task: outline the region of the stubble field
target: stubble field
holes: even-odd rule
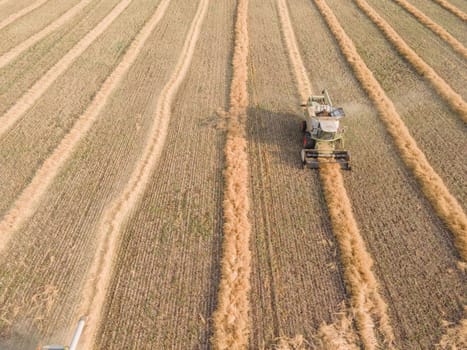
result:
[[[467,36],[467,2],[460,0],[197,0],[20,0],[0,0],[0,349],[33,349],[50,343],[69,343],[79,316],[87,316],[80,349],[459,349],[467,347],[467,214],[467,128]],[[302,169],[299,152],[302,146],[300,103],[326,87],[335,104],[345,109],[346,147],[352,154],[352,171],[344,172],[334,165],[324,165],[319,171]]]

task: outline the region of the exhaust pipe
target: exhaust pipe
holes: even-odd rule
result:
[[[42,346],[42,350],[77,350],[77,346],[83,330],[85,323],[86,319],[83,315],[80,319],[74,333],[70,346],[56,345],[47,345],[43,347]]]

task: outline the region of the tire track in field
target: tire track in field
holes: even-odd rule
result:
[[[373,262],[371,257],[366,248],[352,212],[352,205],[348,197],[345,187],[339,164],[327,164],[322,166],[319,172],[330,216],[334,234],[339,245],[341,261],[344,271],[344,279],[351,295],[350,300],[351,306],[362,342],[367,349],[376,349],[378,341],[375,331],[376,323],[372,316],[375,316],[379,330],[383,336],[387,348],[393,348],[394,336],[387,312],[387,306],[379,293],[379,284],[371,269]],[[286,0],[277,0],[283,35],[288,49],[291,63],[293,67],[302,101],[306,100],[311,94],[312,90],[308,75],[302,61],[288,11]],[[305,90],[300,89],[305,86]]]
[[[30,88],[0,119],[0,137],[10,129],[21,117],[40,98],[59,76],[66,71],[71,64],[102,34],[133,0],[121,0],[121,2],[113,8],[111,12],[94,28],[89,32],[71,49]]]
[[[146,41],[163,16],[171,0],[162,0],[154,14],[137,34],[120,62],[114,70],[107,78],[84,113],[79,117],[71,130],[65,136],[49,158],[45,160],[28,185],[19,196],[0,222],[0,251],[3,250],[14,232],[34,213],[42,197],[58,173],[63,164],[68,160],[76,146],[91,127],[104,107],[109,97],[120,83],[127,72],[136,60]]]
[[[201,0],[194,18],[188,32],[185,42],[174,72],[162,91],[158,100],[153,123],[145,146],[142,155],[125,187],[120,194],[105,211],[97,231],[98,244],[86,284],[82,293],[83,297],[80,306],[80,315],[87,315],[87,324],[81,345],[84,349],[92,348],[98,327],[101,321],[101,312],[104,302],[108,285],[112,276],[113,262],[117,249],[120,233],[130,213],[138,202],[148,183],[162,151],[166,137],[169,123],[172,105],[178,90],[184,79],[190,66],[191,62],[208,7],[209,0]]]
[[[443,27],[436,23],[421,11],[407,1],[405,0],[393,0],[408,12],[422,24],[424,25],[437,35],[452,47],[455,51],[459,53],[467,60],[467,50],[461,42],[460,42],[445,30]]]
[[[335,38],[345,58],[354,71],[356,77],[367,94],[377,109],[381,118],[385,125],[388,132],[392,137],[403,161],[419,183],[422,190],[440,218],[444,221],[453,234],[455,244],[462,260],[467,261],[467,217],[455,197],[451,195],[441,178],[430,165],[424,154],[418,147],[398,113],[392,101],[388,98],[383,89],[358,53],[354,43],[347,35],[332,11],[324,0],[314,0],[318,8]]]
[[[31,12],[37,8],[41,6],[49,0],[38,0],[32,4],[13,14],[12,14],[5,19],[1,22],[0,23],[0,30],[1,30],[15,21],[20,18]]]
[[[429,80],[437,92],[461,117],[463,121],[467,123],[467,104],[460,95],[456,93],[446,81],[437,74],[434,69],[418,56],[390,25],[364,0],[353,0],[357,5],[385,35],[385,36],[402,56],[404,58],[414,67],[421,76]]]
[[[467,21],[467,14],[465,13],[461,10],[447,1],[445,0],[432,0],[436,3],[450,12],[458,17],[464,21]]]
[[[272,244],[272,228],[269,209],[266,203],[266,191],[272,188],[270,180],[270,172],[269,165],[266,159],[266,153],[262,148],[262,144],[258,143],[256,144],[258,157],[257,166],[259,174],[258,179],[262,191],[257,195],[260,200],[260,207],[258,208],[264,224],[264,232],[267,255],[267,271],[265,272],[269,279],[267,289],[269,289],[269,293],[271,301],[270,305],[272,312],[272,326],[274,338],[280,337],[280,322],[277,308],[278,302],[276,287],[276,279],[274,273],[274,264],[275,266],[274,252]],[[255,127],[257,130],[261,127],[256,124]],[[253,104],[257,105],[255,99]]]
[[[24,41],[5,53],[0,56],[0,68],[3,68],[5,66],[23,52],[28,49],[35,44],[40,40],[49,34],[56,30],[79,13],[83,8],[94,0],[82,0],[77,4],[67,11],[61,16],[57,19],[41,30]]]
[[[248,28],[248,0],[239,0],[237,4],[236,15],[234,47],[232,62],[233,69],[230,93],[230,102],[227,138],[224,150],[226,166],[224,173],[225,186],[223,207],[224,213],[224,228],[223,255],[221,262],[221,277],[218,295],[218,304],[213,316],[213,333],[212,344],[215,349],[245,349],[248,344],[248,337],[250,329],[249,318],[249,300],[251,265],[251,254],[249,248],[249,242],[251,227],[248,217],[249,205],[248,182],[248,155],[246,150],[247,144],[245,133],[248,102],[248,68],[247,64],[249,47]]]

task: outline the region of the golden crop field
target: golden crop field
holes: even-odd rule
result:
[[[87,318],[77,349],[452,349],[467,349],[467,1],[459,0],[0,0],[0,350],[39,349],[48,344],[69,344],[80,316]],[[345,148],[351,152],[352,171],[341,170],[340,164],[320,162],[320,170],[303,169],[301,158],[303,109],[300,104],[327,88],[336,106],[345,109]]]

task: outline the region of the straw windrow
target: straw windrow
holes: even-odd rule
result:
[[[223,207],[224,211],[224,230],[223,257],[221,263],[221,278],[218,296],[218,306],[213,316],[214,324],[214,333],[212,341],[214,349],[245,349],[248,343],[249,325],[249,312],[250,308],[248,295],[250,288],[251,255],[249,248],[249,240],[251,228],[248,218],[249,203],[248,192],[248,156],[246,150],[247,144],[245,136],[245,127],[248,102],[247,78],[248,38],[247,18],[248,6],[248,0],[239,0],[237,6],[234,49],[232,62],[233,70],[230,93],[230,104],[225,156],[226,167],[224,171],[225,186]]]

